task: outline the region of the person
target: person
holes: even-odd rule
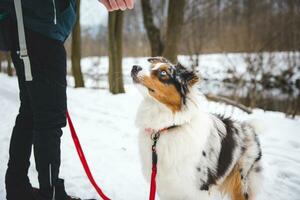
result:
[[[0,14],[4,12],[9,14],[12,19],[4,28],[9,30],[11,56],[15,67],[18,79],[20,103],[19,112],[17,116],[10,141],[8,166],[5,177],[6,193],[7,200],[79,200],[79,198],[70,197],[66,192],[64,185],[64,180],[59,178],[59,170],[61,162],[60,149],[62,129],[66,124],[66,112],[67,108],[66,87],[66,52],[64,46],[64,42],[71,31],[76,18],[76,0],[30,0],[22,1],[22,8],[27,48],[30,61],[33,80],[26,82],[24,72],[24,64],[17,52],[19,48],[16,20],[13,0],[0,0]],[[132,9],[134,5],[134,0],[99,0],[106,7],[108,11]],[[33,146],[36,168],[38,175],[39,189],[34,189],[30,183],[28,176],[32,146]]]

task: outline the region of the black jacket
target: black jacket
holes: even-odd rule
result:
[[[62,41],[66,40],[72,29],[76,19],[76,0],[22,0],[22,7],[24,22],[24,26],[29,29],[40,33],[53,39]],[[12,14],[13,18],[15,18],[14,5],[13,0],[0,0],[0,15],[7,12]]]

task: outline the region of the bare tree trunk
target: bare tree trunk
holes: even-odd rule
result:
[[[166,40],[164,50],[163,52],[163,56],[170,60],[172,62],[176,62],[177,60],[178,45],[180,42],[181,31],[183,23],[184,12],[185,0],[169,0],[168,14],[167,25]]]
[[[122,39],[123,17],[123,12],[121,11],[115,11],[109,13],[108,23],[109,29],[109,83],[109,88],[110,92],[114,94],[123,93],[125,92],[123,83],[122,64]]]
[[[7,65],[7,72],[8,76],[13,76],[13,71],[11,57],[9,52],[6,53]]]
[[[84,82],[80,64],[81,58],[81,37],[80,18],[80,0],[77,0],[77,17],[76,21],[72,34],[72,50],[71,55],[72,67],[72,71],[75,82],[75,87],[84,87]]]
[[[149,0],[141,0],[143,13],[144,24],[146,29],[151,48],[151,56],[164,56],[172,62],[176,62],[177,60],[178,45],[180,42],[181,30],[183,23],[185,0],[169,0],[167,26],[165,41],[162,41],[161,33],[161,29],[155,26],[153,17],[152,8]]]
[[[164,47],[163,42],[161,39],[161,30],[157,27],[156,27],[154,23],[152,9],[151,5],[150,0],[141,0],[142,11],[143,15],[144,24],[147,31],[147,35],[150,43],[151,51],[151,56],[161,56],[163,52]]]

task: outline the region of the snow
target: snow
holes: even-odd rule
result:
[[[96,180],[101,186],[106,194],[114,200],[140,200],[148,198],[149,185],[145,181],[142,175],[137,142],[137,130],[134,125],[135,114],[141,98],[136,89],[127,80],[126,85],[126,94],[112,95],[105,89],[78,89],[68,88],[68,106],[89,164]],[[205,102],[202,104],[208,111],[227,115],[239,120],[250,120],[258,125],[263,153],[264,177],[264,184],[258,200],[300,200],[300,118],[292,119],[286,118],[284,114],[276,112],[267,112],[257,109],[250,116],[241,111],[222,104]],[[5,190],[4,179],[8,157],[9,140],[19,106],[17,82],[16,78],[10,78],[0,73],[0,140],[1,144],[0,151],[0,157],[2,161],[0,165],[0,199],[5,199]],[[99,198],[87,179],[75,150],[68,128],[65,128],[62,140],[62,154],[61,177],[65,178],[67,191],[71,194],[85,198]],[[134,63],[141,64],[146,63],[145,59],[128,58],[124,60],[125,76],[129,74],[129,68]],[[33,185],[37,186],[37,174],[35,170],[34,161],[32,156],[29,174]],[[97,66],[103,66],[100,70],[106,71],[107,59],[99,62],[95,59],[83,60],[84,66],[95,61]],[[211,62],[215,62],[212,57]],[[83,70],[92,70],[87,68]]]

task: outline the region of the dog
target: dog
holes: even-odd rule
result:
[[[163,130],[157,143],[156,150],[158,156],[157,173],[157,191],[161,200],[200,200],[212,199],[216,193],[229,197],[233,200],[254,200],[261,183],[262,175],[262,166],[261,161],[262,153],[258,137],[254,128],[245,122],[239,122],[221,116],[208,113],[202,110],[200,104],[198,84],[199,78],[195,72],[188,69],[179,63],[174,65],[162,57],[153,57],[148,59],[150,66],[148,70],[139,66],[133,66],[131,73],[133,81],[144,97],[137,111],[136,124],[139,130],[139,147],[142,163],[142,168],[145,178],[150,182],[152,162],[152,143],[151,134]]]

